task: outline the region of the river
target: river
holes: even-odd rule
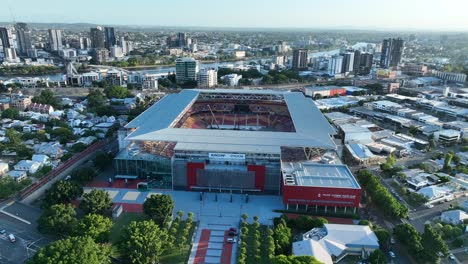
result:
[[[225,62],[207,63],[200,63],[200,68],[217,68],[231,65],[238,66],[248,64],[249,62],[258,61],[259,59],[254,60],[246,60]],[[164,73],[175,72],[175,66],[156,66],[151,69],[139,70],[133,70],[132,72],[146,73],[153,74],[160,74]],[[324,56],[329,56],[334,55],[339,53],[340,49],[336,49],[332,50],[319,52],[308,52],[308,58]],[[61,80],[64,74],[54,74],[52,75],[45,75],[33,76],[31,77],[44,78],[48,78],[53,81]],[[23,78],[29,76],[0,76],[0,80],[7,80],[17,78]],[[360,42],[352,46],[352,48],[356,49],[367,46],[368,43]]]

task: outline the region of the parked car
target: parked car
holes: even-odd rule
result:
[[[429,209],[430,209],[434,207],[434,205],[432,204],[428,204],[424,206]]]
[[[391,236],[390,242],[391,244],[395,244],[396,242],[394,238],[392,237]]]
[[[393,251],[389,251],[389,255],[391,258],[395,258],[396,256],[394,252]]]
[[[236,243],[236,239],[231,237],[230,237],[228,238],[227,238],[226,242],[229,243]]]
[[[231,227],[229,230],[229,231],[236,232],[237,232],[237,229],[235,227]]]
[[[13,234],[9,234],[9,236],[8,237],[11,243],[14,243],[16,240],[15,236]]]
[[[233,231],[229,231],[228,235],[229,233],[229,236],[236,236],[237,234],[237,233]]]
[[[1,235],[5,235],[6,234],[6,230],[4,229],[0,229],[0,233]]]

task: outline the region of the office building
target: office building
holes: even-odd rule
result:
[[[92,48],[97,49],[101,49],[105,48],[105,37],[104,32],[101,27],[97,27],[95,28],[91,28],[90,31],[90,36],[92,47]]]
[[[209,88],[213,87],[217,85],[217,70],[213,69],[203,69],[201,70],[200,70],[197,76],[197,83],[198,87],[203,88]]]
[[[51,51],[57,51],[63,49],[62,42],[61,30],[55,29],[50,29],[48,30],[49,36],[49,47]]]
[[[369,74],[372,67],[373,61],[373,56],[371,53],[363,52],[356,50],[355,52],[354,50],[354,55],[353,72],[358,75],[365,75]]]
[[[337,55],[335,55],[329,59],[328,66],[328,75],[333,76],[334,76],[337,74],[341,74],[342,70],[343,60],[343,56]]]
[[[92,56],[93,58],[96,62],[100,63],[108,61],[109,57],[109,53],[107,49],[94,49]]]
[[[240,79],[242,79],[242,75],[234,74],[230,74],[222,77],[222,78],[227,86],[233,86],[231,87],[238,86],[239,84]]]
[[[293,51],[293,55],[292,68],[296,70],[302,70],[307,69],[308,61],[308,50],[306,49],[296,49]]]
[[[109,49],[117,44],[117,42],[115,32],[115,28],[113,27],[106,27],[104,28],[105,36],[105,46],[108,50]]]
[[[30,58],[36,59],[38,56],[38,50],[34,48],[30,48],[32,49],[28,49],[27,52],[27,57]]]
[[[382,45],[381,57],[380,62],[380,67],[383,68],[396,67],[401,61],[403,53],[404,47],[404,41],[400,38],[396,39],[384,39]]]
[[[343,57],[342,63],[342,66],[341,73],[348,73],[353,71],[354,63],[354,52],[347,52],[340,55]]]
[[[17,38],[18,51],[20,55],[25,56],[27,55],[27,50],[31,48],[32,47],[31,40],[31,32],[27,24],[25,23],[16,23],[15,26]]]
[[[448,82],[465,83],[467,79],[467,75],[462,73],[455,73],[447,72],[435,71],[435,73],[436,77]]]
[[[177,83],[183,83],[189,81],[196,81],[197,79],[198,67],[198,63],[195,59],[191,58],[180,58],[176,60],[176,79]]]
[[[8,62],[17,62],[19,61],[17,56],[15,48],[5,48],[3,49],[4,53],[4,60]]]
[[[3,48],[10,48],[14,47],[14,43],[12,31],[8,28],[4,27],[0,27],[0,40]]]
[[[179,47],[183,47],[187,46],[187,44],[188,38],[186,33],[178,33],[177,36],[177,46]]]
[[[124,55],[122,49],[122,47],[118,46],[112,46],[111,48],[110,46],[110,51],[111,57],[116,58],[122,58]]]

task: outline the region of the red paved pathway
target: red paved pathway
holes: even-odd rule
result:
[[[119,203],[113,203],[116,204],[121,204],[123,208],[123,212],[127,212],[142,213],[143,211],[143,205],[141,204],[137,204]]]
[[[194,262],[194,264],[202,264],[204,263],[208,248],[208,244],[211,232],[211,230],[205,229],[203,229],[201,233],[201,235],[200,239],[198,243],[197,250]]]
[[[225,235],[224,242],[222,250],[221,258],[220,260],[221,264],[230,264],[231,262],[232,253],[233,247],[234,244],[230,243],[226,243],[226,240],[229,236],[229,231],[225,231]]]
[[[107,188],[116,188],[133,189],[137,189],[137,184],[141,182],[145,182],[147,181],[137,179],[135,180],[129,180],[127,185],[126,183],[125,185],[125,180],[121,179],[115,179],[117,180],[113,181],[111,185],[109,187],[109,183],[106,181],[100,181],[96,180],[89,183],[85,185],[86,187]]]

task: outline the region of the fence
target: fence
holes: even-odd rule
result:
[[[109,144],[112,140],[116,139],[112,137],[112,138],[105,139],[95,143],[90,146],[83,151],[75,155],[71,158],[63,163],[61,163],[58,167],[51,171],[47,174],[39,181],[35,183],[20,193],[20,199],[22,200],[33,193],[53,179],[59,175],[64,171],[77,162],[91,153]]]

